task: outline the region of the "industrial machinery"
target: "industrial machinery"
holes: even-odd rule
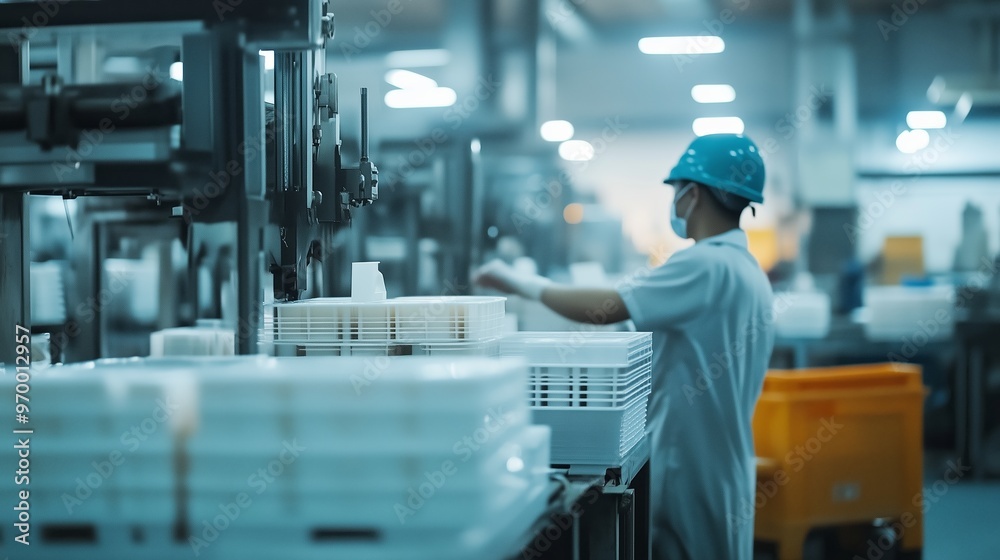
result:
[[[200,552],[208,518],[214,520],[220,496],[249,484],[241,471],[275,463],[266,430],[280,428],[279,440],[320,437],[295,456],[299,462],[240,523],[209,556],[275,557],[293,550],[302,558],[328,558],[332,546],[353,558],[498,557],[524,547],[534,557],[610,558],[648,551],[648,506],[636,507],[649,484],[645,447],[614,467],[550,477],[548,429],[526,426],[528,403],[523,400],[524,368],[516,363],[450,356],[498,349],[504,303],[498,298],[452,301],[393,300],[389,322],[333,314],[340,323],[308,326],[349,335],[328,348],[303,348],[323,355],[281,362],[252,358],[91,362],[83,365],[31,370],[40,404],[36,422],[54,444],[31,451],[40,464],[54,465],[31,489],[42,543],[39,558],[75,556],[175,558],[178,547]],[[0,4],[0,338],[10,341],[32,327],[28,208],[39,194],[76,203],[76,224],[67,210],[72,249],[74,283],[86,297],[67,312],[67,330],[76,341],[89,337],[88,350],[63,361],[104,358],[106,345],[92,343],[114,316],[139,313],[159,330],[152,354],[167,354],[166,327],[199,323],[205,355],[229,346],[228,330],[211,340],[215,317],[226,316],[223,298],[234,308],[235,353],[256,354],[266,318],[279,335],[271,342],[307,346],[294,336],[297,309],[318,306],[293,301],[328,295],[332,276],[347,263],[333,261],[335,233],[351,224],[355,211],[379,199],[378,169],[368,155],[367,90],[361,89],[361,152],[355,166],[342,161],[337,76],[325,68],[335,23],[329,4],[320,0],[173,0],[151,4],[118,0],[51,0]],[[109,483],[96,492],[87,512],[74,516],[58,492],[93,467],[93,453],[119,453],[118,427],[146,424],[149,404],[176,387],[184,404]],[[448,171],[431,201],[438,222],[451,215],[466,215],[482,201],[482,181],[475,177],[481,143],[462,137],[432,165]],[[387,476],[397,462],[402,474],[420,461],[461,467],[415,520],[394,503],[409,485],[424,488],[426,480]],[[145,287],[155,279],[135,262],[150,261],[172,272],[177,252],[185,253],[187,279],[160,273],[158,287],[120,297],[107,279],[112,270]],[[440,260],[449,297],[479,254],[470,240]],[[427,238],[471,240],[483,221],[417,229],[414,208],[405,207],[414,221],[391,234],[419,232]],[[524,432],[526,439],[487,434],[482,411],[493,408],[515,413],[501,422],[503,433]],[[352,429],[358,420],[375,428],[391,425],[406,427],[396,441]],[[446,352],[420,377],[420,359],[384,355]],[[204,314],[200,273],[211,270],[214,302]],[[466,433],[484,454],[464,456],[451,443]],[[411,202],[424,180],[398,172]],[[17,363],[16,344],[0,344],[0,365]],[[425,418],[429,440],[414,441],[411,418]],[[380,375],[379,389],[359,395],[356,382]],[[140,37],[117,52],[100,51],[125,35]],[[110,79],[107,62],[138,67]],[[179,320],[185,300],[196,300],[194,315]],[[288,376],[255,375],[255,362]],[[208,239],[218,257],[207,265],[203,248]],[[286,422],[292,410],[303,413],[301,425]],[[451,186],[479,185],[453,197]],[[42,225],[29,233],[44,237],[54,229]],[[465,426],[448,410],[464,410]],[[427,308],[447,310],[444,322]],[[343,357],[345,347],[366,359]],[[131,313],[115,311],[126,299]],[[473,544],[490,554],[467,553]],[[347,503],[329,488],[353,497]],[[39,279],[56,266],[37,270]]]
[[[141,207],[144,213],[138,225],[175,222],[183,238],[200,224],[235,224],[234,252],[237,354],[255,353],[262,314],[262,281],[272,273],[274,300],[296,300],[306,288],[306,265],[324,256],[323,238],[351,222],[352,211],[378,199],[378,171],[367,150],[367,94],[361,90],[361,157],[355,166],[345,166],[341,156],[337,75],[326,71],[326,48],[334,35],[334,18],[327,1],[293,0],[278,3],[265,0],[183,0],[139,4],[122,0],[0,3],[0,25],[4,38],[0,50],[0,245],[3,273],[0,277],[1,337],[11,339],[17,326],[30,327],[27,194],[55,195],[68,199],[89,195],[126,196],[130,208]],[[140,79],[94,83],[96,75],[80,44],[88,36],[112,40],[115,34],[147,26],[175,33],[177,48],[155,48],[144,54]],[[55,35],[57,43],[55,69],[44,73],[38,84],[32,79],[31,46],[39,37]],[[267,71],[262,53],[274,52],[273,105],[265,101]],[[100,268],[87,274],[96,294]],[[0,353],[0,362],[13,362],[13,356]],[[103,312],[99,297],[91,314]]]

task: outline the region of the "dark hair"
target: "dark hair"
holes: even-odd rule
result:
[[[708,198],[718,211],[726,217],[738,224],[743,211],[750,203],[749,199],[699,183],[697,184],[709,194]]]

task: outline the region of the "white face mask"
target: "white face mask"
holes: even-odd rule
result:
[[[687,228],[687,221],[693,211],[696,201],[690,205],[683,218],[677,216],[676,210],[677,204],[684,197],[688,191],[694,187],[694,183],[690,183],[682,189],[671,206],[670,223],[674,233],[683,239],[688,239]]]

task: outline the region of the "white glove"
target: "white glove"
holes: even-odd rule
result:
[[[495,289],[508,294],[516,294],[531,300],[539,300],[545,288],[551,284],[550,280],[536,274],[527,274],[519,272],[501,260],[496,259],[479,268],[473,275],[473,281],[482,286]]]

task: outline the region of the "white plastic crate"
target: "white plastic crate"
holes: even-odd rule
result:
[[[534,422],[550,426],[552,430],[552,440],[551,459],[553,464],[590,464],[613,465],[624,457],[645,436],[645,424],[646,412],[644,404],[626,411],[603,409],[595,409],[589,410],[548,408],[533,410]],[[587,430],[581,430],[579,424],[586,426]]]
[[[269,306],[270,321],[265,322],[264,339],[279,344],[341,343],[391,341],[420,343],[424,342],[475,341],[499,337],[503,331],[505,297],[449,296],[445,297],[408,297],[369,303],[357,303],[348,298],[320,298],[284,303],[276,303]]]
[[[645,361],[632,367],[625,369],[623,373],[607,368],[574,367],[554,368],[545,366],[533,367],[529,378],[529,402],[532,406],[543,407],[557,406],[580,407],[625,407],[638,400],[645,400],[650,391],[651,379],[651,362]]]
[[[297,414],[293,420],[292,434],[313,449],[332,450],[348,450],[355,453],[380,452],[388,449],[430,453],[440,450],[450,450],[465,437],[474,438],[482,443],[503,438],[509,433],[514,433],[530,423],[530,411],[524,403],[523,391],[516,391],[507,395],[497,394],[497,404],[488,409],[423,411],[416,413],[388,414],[360,414],[355,411],[346,411],[317,414]]]
[[[102,447],[123,448],[127,444],[121,442],[128,432],[139,429],[143,443],[159,439],[170,439],[177,426],[183,423],[190,410],[185,404],[189,401],[171,390],[165,378],[157,379],[152,370],[135,364],[93,362],[68,366],[57,366],[34,371],[32,388],[32,419],[36,429],[46,431],[46,440],[93,441]]]
[[[506,298],[500,297],[472,296],[443,296],[439,297],[404,297],[391,300],[396,308],[396,340],[424,342],[458,340],[481,340],[499,337],[503,331]]]
[[[119,483],[116,487],[116,491],[120,505],[120,513],[117,518],[123,521],[154,524],[170,521],[177,517],[177,485],[171,480],[154,479],[150,478],[142,481],[135,481],[124,484]]]
[[[177,365],[142,359],[114,359],[50,367],[34,372],[32,389],[35,405],[33,419],[46,429],[46,440],[66,438],[76,441],[111,439],[113,448],[131,448],[127,440],[139,439],[143,448],[154,447],[159,442],[169,442],[174,435],[191,424],[193,385],[189,371]],[[140,436],[127,436],[135,430]]]
[[[427,455],[403,450],[376,455],[358,454],[360,470],[350,471],[350,452],[339,455],[302,450],[297,458],[280,467],[268,466],[277,456],[233,456],[207,450],[202,454],[194,453],[187,486],[192,497],[190,518],[214,515],[218,505],[243,491],[256,502],[246,518],[264,520],[295,515],[305,524],[362,525],[390,529],[400,522],[395,504],[405,504],[409,498],[423,502],[405,521],[426,526],[458,526],[494,511],[499,500],[512,493],[522,492],[532,485],[544,484],[549,462],[549,428],[541,426],[524,426],[515,433],[506,435],[499,445],[484,447],[470,454],[456,453]],[[269,477],[258,476],[252,485],[249,478],[262,469],[268,470]]]
[[[96,418],[110,416],[110,401],[103,378],[98,374],[93,374],[81,368],[72,370],[64,365],[32,372],[31,399],[43,414],[34,415],[38,421],[44,422],[47,417],[58,416],[72,417],[78,415],[83,415]]]
[[[477,411],[483,414],[498,403],[510,402],[511,394],[520,391],[522,396],[526,385],[527,370],[523,360],[509,359],[423,357],[401,358],[386,357],[326,359],[325,358],[275,358],[280,367],[300,373],[300,381],[293,386],[294,408],[298,410],[324,411],[334,408],[372,412],[379,414],[404,411],[414,414],[434,410]]]
[[[900,341],[917,337],[924,337],[930,340],[937,340],[949,338],[954,333],[954,288],[950,286],[911,287],[907,286],[872,286],[865,289],[865,304],[868,320],[863,324],[867,339],[882,341]]]
[[[177,356],[230,356],[234,354],[235,342],[235,333],[233,329],[214,327],[198,326],[194,327],[182,327],[165,329],[151,333],[150,338],[150,357]]]
[[[492,476],[474,484],[459,485],[457,479],[449,479],[412,512],[404,512],[402,523],[395,504],[407,505],[408,488],[371,487],[363,484],[343,485],[341,491],[319,491],[307,484],[302,494],[290,498],[272,493],[271,487],[259,494],[249,493],[253,502],[207,552],[206,557],[266,557],[270,554],[300,559],[343,558],[378,560],[432,560],[453,559],[502,560],[516,553],[512,548],[541,514],[547,502],[548,429],[535,426],[526,429],[508,445],[522,447],[523,463],[505,478]],[[217,515],[219,504],[232,500],[231,494],[202,494],[194,503],[188,517],[194,527],[201,526],[200,517]],[[501,452],[494,457],[506,465],[516,454]]]
[[[652,357],[652,333],[608,332],[520,332],[504,336],[502,343],[502,355],[507,356],[523,356],[532,367],[544,366],[557,367],[577,366],[614,368],[631,367]]]
[[[208,548],[200,551],[199,557],[208,560],[229,560],[233,558],[294,558],[298,560],[327,560],[332,559],[377,560],[507,560],[520,552],[516,547],[535,522],[545,511],[549,496],[547,486],[535,485],[526,493],[507,493],[501,510],[486,522],[478,525],[468,523],[464,526],[435,528],[401,525],[381,530],[354,526],[346,527],[308,526],[298,520],[270,519],[265,523],[235,523]]]
[[[529,399],[534,422],[552,427],[552,462],[556,464],[589,464],[612,465],[619,461],[644,437],[647,403],[651,388],[652,350],[652,333],[589,332],[546,333],[519,333],[503,338],[502,355],[524,357],[529,363]]]
[[[506,356],[524,357],[529,363],[529,398],[533,407],[599,407],[624,408],[633,402],[647,399],[650,389],[652,356],[651,333],[596,333],[518,333],[504,338],[502,352]]]
[[[281,445],[267,450],[252,450],[237,452],[213,448],[191,449],[189,453],[188,487],[194,490],[247,490],[247,478],[261,469],[269,469],[283,481],[279,486],[286,491],[304,495],[317,491],[337,491],[350,493],[360,488],[406,488],[424,483],[426,473],[440,470],[449,460],[457,470],[447,481],[450,489],[475,488],[494,478],[499,478],[507,472],[508,459],[518,453],[526,472],[537,466],[547,466],[549,447],[549,427],[523,425],[510,433],[497,433],[490,439],[477,444],[462,444],[432,452],[416,450],[410,446],[377,450],[321,449],[297,442],[297,456],[283,452]],[[544,430],[544,437],[538,435],[537,430]]]
[[[95,489],[84,485],[77,494],[77,485],[55,488],[37,488],[33,477],[30,492],[31,515],[33,520],[43,520],[47,523],[82,523],[105,519],[121,519],[120,505],[113,492],[106,487],[100,486]],[[70,501],[70,508],[67,507],[67,494],[80,502]],[[91,494],[87,495],[86,490],[91,490]]]
[[[494,415],[502,418],[502,432],[528,423],[529,415],[525,400],[526,368],[520,360],[419,358],[302,358],[269,358],[241,368],[217,368],[200,378],[201,392],[198,399],[197,426],[187,445],[192,450],[260,451],[265,454],[296,438],[313,450],[346,450],[411,449],[427,452],[452,449],[460,437],[477,433]]]
[[[830,298],[827,294],[819,292],[789,292],[782,294],[777,294],[773,304],[775,330],[777,337],[797,339],[823,339],[829,334],[831,322],[831,303]]]
[[[291,499],[289,524],[307,531],[302,542],[281,543],[282,556],[292,549],[296,558],[344,557],[359,558],[492,558],[493,548],[469,548],[495,538],[507,520],[531,522],[542,511],[544,472],[549,462],[549,430],[529,426],[524,391],[528,375],[523,360],[458,358],[296,358],[237,357],[223,358],[123,360],[56,368],[38,379],[62,379],[66,383],[41,383],[53,418],[76,417],[84,421],[66,425],[67,439],[38,441],[38,454],[80,451],[70,463],[54,456],[40,464],[57,469],[58,488],[40,487],[33,507],[45,521],[97,527],[97,544],[31,547],[42,558],[88,557],[157,559],[170,545],[149,537],[147,547],[125,543],[105,551],[117,524],[128,527],[169,526],[178,510],[198,501],[199,511],[218,510],[222,482],[208,475],[228,475],[233,483],[247,488],[247,477],[277,457],[280,450],[255,447],[261,433],[237,436],[219,421],[238,417],[245,424],[249,418],[263,418],[259,426],[278,425],[277,436],[305,434],[317,457],[302,456],[262,495]],[[331,520],[330,512],[349,513],[344,504],[369,507],[358,481],[366,479],[367,488],[384,488],[383,466],[392,466],[399,492],[405,483],[418,484],[422,469],[453,456],[459,470],[416,517],[426,517],[423,529],[402,537],[398,521],[386,530],[393,545],[382,542],[354,554],[352,545],[324,548],[325,539],[313,540],[310,522]],[[156,401],[171,394],[182,395],[184,422],[158,422],[156,432],[135,451],[125,452],[126,461],[71,515],[64,513],[65,484],[90,471],[92,461],[106,459],[112,445],[120,447],[120,428],[145,421]],[[228,537],[242,533],[265,535],[276,519],[265,515],[267,497],[252,507],[260,510],[265,529],[251,523],[253,515],[243,516],[199,557],[233,558],[224,541],[261,558],[259,546],[274,542]],[[487,424],[486,413],[494,408],[504,421],[466,462],[455,448],[460,435],[472,437]],[[433,541],[435,552],[407,554],[415,541],[410,537],[432,533],[446,539]],[[175,458],[186,454],[186,493],[177,494]],[[458,525],[441,531],[426,529],[449,514]],[[355,418],[358,434],[339,426],[350,415]],[[412,442],[437,442],[435,454]],[[241,446],[248,461],[240,462],[231,452]],[[211,449],[220,460],[211,466],[204,460]],[[475,511],[481,521],[454,512]],[[191,440],[177,426],[195,430]],[[108,427],[86,421],[99,416]],[[93,437],[95,433],[112,434],[111,440]],[[330,449],[342,452],[343,461]],[[531,519],[518,519],[527,511]],[[184,450],[175,446],[187,440]]]
[[[409,525],[430,528],[451,528],[460,529],[471,524],[480,525],[486,517],[501,513],[512,496],[524,495],[531,486],[527,480],[507,476],[476,488],[455,489],[444,486],[423,500],[423,505],[415,509],[406,506],[410,493],[407,488],[388,490],[381,486],[362,488],[350,493],[311,492],[305,495],[288,495],[271,487],[282,482],[279,478],[260,494],[249,488],[231,492],[208,489],[190,492],[188,518],[199,525],[219,514],[219,505],[235,501],[242,491],[253,501],[252,506],[244,510],[236,524],[263,524],[276,519],[295,519],[304,526],[317,527],[363,527],[386,530],[401,526],[400,517]],[[412,510],[401,515],[399,510]]]
[[[32,438],[31,488],[64,491],[74,496],[77,486],[82,486],[81,493],[87,494],[86,488],[101,488],[97,493],[106,496],[108,491],[118,480],[121,465],[115,466],[110,459],[117,459],[120,464],[119,455],[111,456],[113,448],[85,443],[81,443],[56,450],[51,449],[51,445],[47,448],[35,449],[36,438]]]
[[[42,518],[40,513],[37,519],[33,516],[30,546],[26,547],[9,539],[0,546],[0,553],[19,560],[58,560],[75,559],[132,560],[139,558],[146,560],[174,560],[191,555],[191,547],[187,542],[179,543],[174,540],[175,528],[173,523],[150,523],[115,521],[86,522],[58,521]]]

